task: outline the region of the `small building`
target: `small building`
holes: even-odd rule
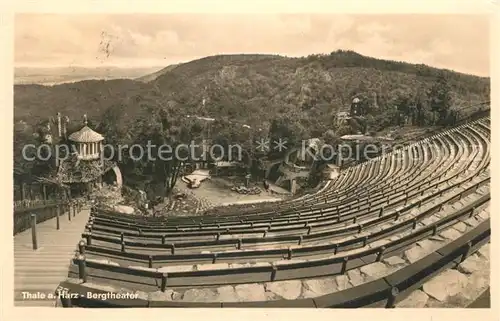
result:
[[[122,178],[121,173],[116,163],[108,160],[102,157],[104,137],[100,134],[88,127],[86,115],[84,117],[84,126],[79,130],[69,135],[71,155],[66,159],[60,160],[57,172],[57,180],[65,184],[70,186],[70,193],[71,197],[77,197],[92,191],[94,189],[102,187],[103,182],[116,186],[120,188],[122,184]]]
[[[210,174],[214,176],[229,176],[242,175],[246,173],[246,169],[245,165],[240,162],[232,161],[217,161],[213,163],[212,163],[210,167]]]
[[[358,97],[354,98],[350,107],[350,115],[351,117],[360,116],[364,116],[365,114],[365,112],[363,104],[361,104],[361,101]]]

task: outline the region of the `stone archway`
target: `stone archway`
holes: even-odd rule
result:
[[[118,187],[121,188],[123,183],[122,179],[122,175],[120,170],[118,166],[113,166],[112,169],[115,174],[116,178],[116,182]]]
[[[118,166],[113,166],[103,175],[103,179],[107,184],[116,183],[117,188],[121,188],[123,184],[122,175],[120,170]]]
[[[265,178],[273,182],[277,180],[281,174],[279,172],[279,167],[281,166],[282,162],[283,161],[279,161],[268,165],[268,167],[266,169]]]

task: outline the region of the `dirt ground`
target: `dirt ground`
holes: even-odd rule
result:
[[[213,206],[217,206],[235,203],[242,203],[247,202],[251,203],[261,201],[266,201],[282,199],[280,196],[269,192],[266,192],[263,187],[256,183],[250,184],[250,187],[257,186],[263,191],[257,195],[250,195],[240,194],[231,190],[231,186],[243,184],[239,180],[216,177],[212,177],[202,183],[200,187],[195,189],[189,189],[185,183],[181,181],[176,184],[178,184],[177,188],[182,191],[188,193],[192,193],[198,200],[205,201]]]
[[[230,178],[213,177],[203,181],[199,188],[190,189],[184,181],[178,180],[174,189],[174,195],[178,193],[185,193],[185,198],[174,200],[171,203],[167,200],[162,204],[155,206],[156,215],[167,216],[183,216],[202,215],[207,210],[213,207],[234,204],[255,204],[255,203],[281,200],[287,196],[276,194],[282,192],[279,187],[271,187],[270,189],[276,188],[276,193],[265,191],[261,183],[253,182],[248,187],[258,186],[262,191],[259,195],[250,195],[240,194],[230,190],[234,186],[243,185],[243,179],[237,178]]]

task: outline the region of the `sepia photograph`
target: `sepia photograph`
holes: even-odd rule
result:
[[[42,13],[16,13],[14,17],[13,114],[13,294],[15,307],[85,308],[298,308],[327,309],[366,308],[393,309],[418,308],[490,308],[490,170],[491,152],[490,15],[482,14],[444,13],[440,14],[272,13]]]

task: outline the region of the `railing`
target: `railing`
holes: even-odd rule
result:
[[[14,184],[14,203],[21,205],[26,202],[43,202],[44,200],[51,201],[55,201],[58,195],[57,188],[53,185],[48,185],[43,183],[34,182],[30,183]]]
[[[14,222],[13,229],[13,236],[28,229],[32,227],[33,221],[33,214],[35,217],[35,224],[43,222],[51,219],[59,215],[60,215],[68,210],[68,202],[55,202],[55,203],[43,205],[27,208],[15,209],[13,217]]]
[[[47,200],[36,199],[34,200],[26,199],[28,200],[20,200],[14,201],[14,210],[17,211],[21,211],[25,209],[31,209],[38,208],[46,206],[54,205],[59,203],[59,201],[51,199]]]
[[[83,200],[73,200],[71,201],[51,201],[44,204],[41,202],[39,206],[26,207],[14,209],[13,220],[13,236],[30,228],[36,229],[36,224],[49,220],[55,217],[56,219],[56,228],[60,230],[60,224],[59,217],[68,211],[69,220],[71,220],[71,212],[73,209],[73,217],[77,211],[80,211],[83,204]]]
[[[466,233],[454,241],[422,258],[410,265],[382,278],[347,289],[315,298],[292,300],[283,300],[256,302],[193,302],[159,301],[139,299],[116,299],[111,296],[105,300],[95,298],[96,294],[109,296],[110,292],[88,287],[84,283],[79,284],[63,281],[54,293],[59,296],[64,307],[149,307],[158,307],[203,308],[207,307],[226,308],[233,308],[237,307],[246,308],[252,307],[267,308],[275,307],[280,308],[290,307],[297,308],[358,308],[365,307],[392,308],[399,302],[404,299],[413,291],[421,286],[428,280],[444,270],[453,267],[462,262],[468,257],[489,241],[491,232],[490,225],[490,218],[472,230]],[[162,274],[161,290],[165,291],[168,275]],[[81,277],[85,283],[86,277],[85,272],[83,271]],[[87,297],[87,293],[92,293],[94,297]],[[81,264],[83,270],[85,269],[85,265]]]

